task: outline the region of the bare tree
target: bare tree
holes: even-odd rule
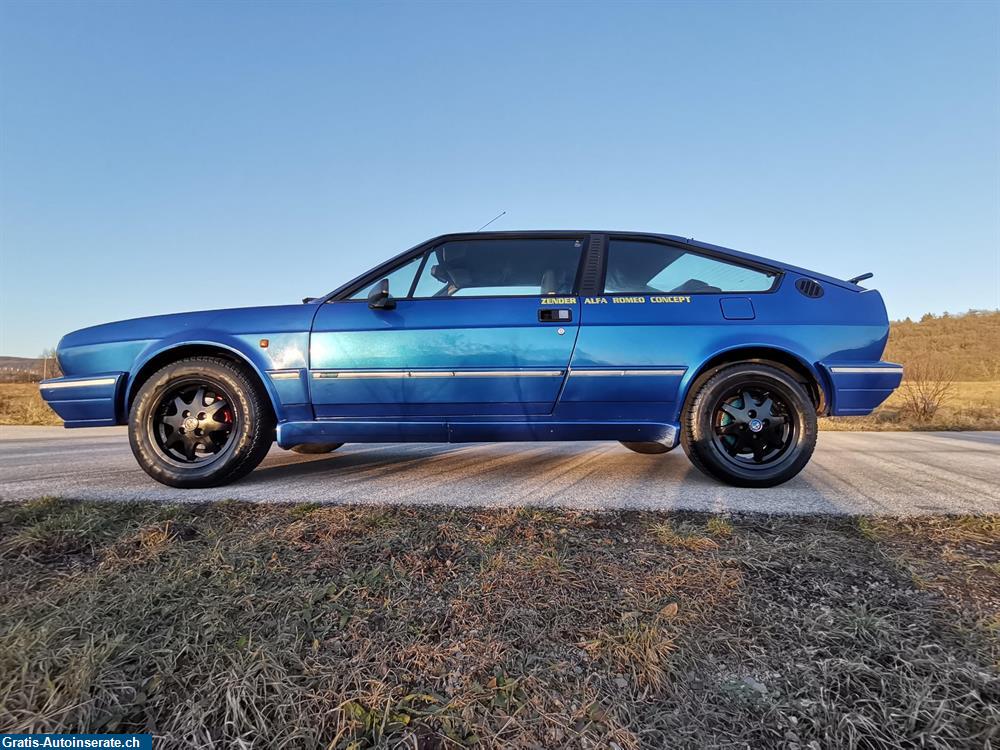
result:
[[[919,421],[927,421],[933,417],[944,403],[954,394],[955,381],[952,369],[943,361],[929,356],[907,363],[900,392],[903,404],[903,411]]]
[[[42,380],[61,376],[61,370],[56,355],[56,351],[53,347],[43,350],[40,356],[42,373],[41,374]]]

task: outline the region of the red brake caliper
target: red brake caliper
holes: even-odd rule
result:
[[[232,424],[233,420],[233,415],[229,404],[226,404],[221,411],[222,422],[229,424]],[[217,401],[224,401],[225,399],[219,394],[212,394]]]

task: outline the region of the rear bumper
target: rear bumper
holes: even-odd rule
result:
[[[66,428],[114,425],[119,423],[119,408],[121,392],[124,385],[127,373],[123,372],[112,372],[83,376],[57,378],[43,381],[38,385],[42,398],[64,421]]]
[[[819,364],[831,387],[829,394],[830,407],[829,412],[831,416],[855,416],[868,414],[878,406],[900,385],[903,374],[902,365],[886,362],[821,362]]]

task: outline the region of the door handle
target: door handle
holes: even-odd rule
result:
[[[541,322],[565,323],[572,321],[572,310],[564,308],[543,308],[538,311],[538,320]]]

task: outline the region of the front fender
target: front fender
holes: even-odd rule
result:
[[[272,371],[303,372],[308,364],[308,333],[293,332],[238,334],[209,330],[189,331],[152,342],[137,356],[128,377],[121,413],[127,415],[127,405],[133,400],[142,372],[155,361],[172,352],[191,347],[217,348],[229,352],[251,368],[265,388],[279,422],[291,418],[303,418],[302,410],[294,408],[307,404],[306,379],[302,376],[289,380],[282,380],[280,391],[271,376]]]

